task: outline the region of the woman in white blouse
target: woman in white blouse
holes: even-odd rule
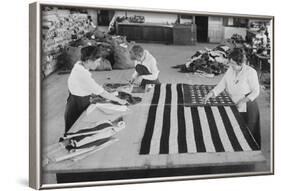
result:
[[[245,58],[243,50],[239,48],[234,48],[229,55],[229,68],[222,79],[213,90],[209,92],[205,98],[205,104],[209,98],[218,96],[222,91],[226,90],[236,105],[239,111],[245,120],[245,121],[253,135],[257,143],[260,145],[260,131],[259,110],[258,105],[255,99],[259,96],[260,90],[259,82],[256,70],[249,66],[245,64]]]
[[[92,74],[89,70],[91,65],[94,62],[97,51],[96,47],[88,46],[81,49],[81,59],[76,62],[69,76],[68,80],[69,98],[68,96],[65,112],[65,133],[67,133],[70,128],[79,117],[85,109],[89,106],[90,102],[90,97],[94,95],[98,95],[110,100],[114,101],[122,105],[126,104],[127,101],[120,99],[112,94],[111,94],[106,91],[92,78]]]

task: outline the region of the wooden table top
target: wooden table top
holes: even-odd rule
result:
[[[50,164],[44,167],[42,171],[56,173],[80,172],[126,170],[143,169],[171,168],[186,167],[215,166],[222,165],[234,165],[253,164],[257,162],[263,162],[265,159],[260,150],[253,151],[229,152],[213,152],[191,153],[179,153],[143,155],[139,154],[141,142],[144,134],[146,121],[147,121],[149,109],[153,95],[153,90],[142,94],[134,94],[137,96],[142,97],[142,101],[140,104],[129,106],[130,112],[123,118],[126,123],[126,128],[115,135],[115,136],[119,141],[81,160],[74,162],[70,160],[63,161],[56,163]],[[86,116],[86,112],[84,112],[70,130],[74,132],[88,125],[90,123],[85,120]]]

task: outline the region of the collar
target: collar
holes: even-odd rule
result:
[[[78,67],[84,70],[89,71],[89,69],[87,69],[84,65],[83,61],[78,61],[76,64]]]
[[[246,67],[246,64],[244,62],[242,68],[237,74],[236,77],[242,76],[240,75],[245,71]],[[233,71],[235,72],[234,69]]]
[[[146,54],[147,56],[146,51],[144,51],[143,55],[140,61],[138,62],[143,63],[143,62],[146,58]]]

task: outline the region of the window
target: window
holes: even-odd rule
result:
[[[247,27],[248,25],[249,20],[245,18],[233,17],[224,17],[224,26],[239,27]]]
[[[177,22],[181,24],[192,24],[193,22],[193,16],[186,14],[181,14],[179,15],[178,16],[178,21]]]
[[[114,15],[114,11],[106,10],[99,10],[98,13],[98,26],[109,26],[110,22]]]

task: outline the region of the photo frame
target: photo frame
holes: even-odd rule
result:
[[[274,171],[274,117],[274,17],[266,15],[254,15],[177,10],[147,9],[60,3],[36,2],[29,5],[29,47],[30,69],[29,84],[30,88],[29,153],[29,184],[32,188],[39,189],[105,185],[231,177],[261,175],[272,175]],[[92,95],[86,99],[89,103],[67,129],[67,105],[75,96],[86,97],[84,84],[78,84],[77,77],[70,78],[76,65],[80,64],[89,61],[87,67],[101,92],[109,92],[112,97]],[[215,94],[217,86],[221,81],[231,65],[229,56],[233,49],[243,49],[243,64],[254,69],[248,81],[241,77],[234,80],[231,86],[224,87],[225,91],[204,102],[210,91]],[[247,104],[257,101],[259,114],[257,120],[261,129],[255,130],[242,115],[249,110],[240,111],[238,101],[231,93],[234,86],[250,81],[248,86],[243,84],[240,94],[244,91],[248,100],[244,103],[245,107],[250,108]],[[142,59],[133,58],[134,52],[143,48],[144,53]],[[82,54],[85,47],[92,51],[91,56],[84,60]],[[255,77],[258,81],[259,91],[256,95],[249,96],[254,91]],[[132,82],[133,72],[142,77],[140,83]],[[139,69],[139,62],[145,62],[145,58],[150,58],[145,69]],[[144,77],[148,75],[153,76],[156,70],[158,80]],[[126,105],[120,105],[119,99],[126,99]],[[157,69],[150,68],[153,62],[157,63]],[[260,31],[264,31],[267,37],[263,37]],[[83,79],[88,73],[84,71]],[[144,80],[149,82],[143,85]]]

